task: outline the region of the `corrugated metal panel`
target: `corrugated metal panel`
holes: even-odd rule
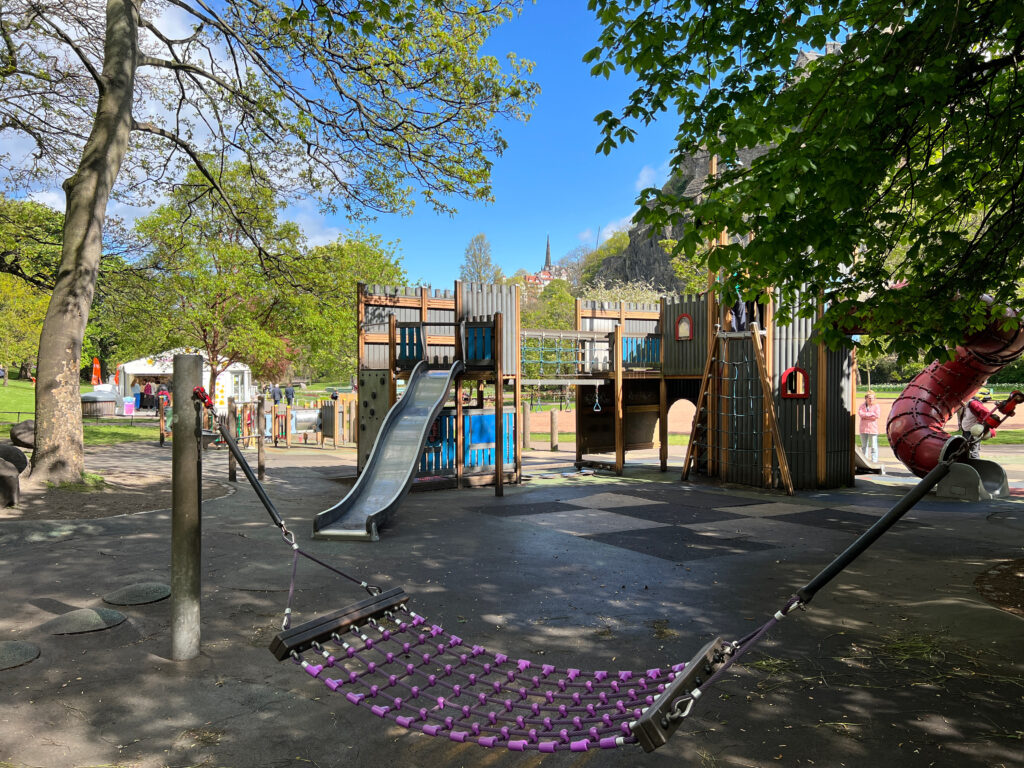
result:
[[[633,319],[627,318],[625,325],[624,332],[630,334],[646,334],[657,333],[659,329],[659,321],[655,320],[639,319]]]
[[[613,318],[595,318],[581,317],[581,323],[582,327],[578,330],[594,331],[613,332],[618,324],[618,320]]]
[[[839,349],[826,351],[829,388],[827,404],[826,487],[831,488],[852,485],[851,465],[852,423],[850,405],[852,381],[852,356],[849,349]]]
[[[519,344],[516,320],[518,310],[515,286],[493,285],[474,283],[462,283],[462,301],[463,317],[459,320],[474,317],[492,318],[496,313],[501,312],[503,317],[503,372],[514,373],[518,366]]]
[[[817,488],[816,421],[817,344],[812,341],[814,318],[798,318],[786,326],[775,325],[773,339],[772,380],[780,432],[794,486],[798,488]],[[782,398],[780,390],[782,375],[786,370],[795,366],[807,371],[809,379],[809,398]]]
[[[389,353],[387,344],[366,344],[364,348],[364,363],[363,368],[370,369],[387,369],[389,364]]]
[[[688,375],[699,376],[703,374],[708,352],[707,339],[707,300],[705,295],[666,296],[662,331],[663,339],[663,370],[666,375]],[[692,339],[684,341],[676,341],[675,334],[677,321],[682,314],[688,315],[692,322]]]

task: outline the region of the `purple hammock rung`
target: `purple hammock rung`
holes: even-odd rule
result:
[[[515,751],[584,751],[594,748],[606,749],[639,742],[633,728],[646,711],[662,711],[667,703],[657,700],[688,665],[650,669],[645,672],[560,670],[549,664],[538,665],[500,653],[489,654],[482,646],[466,646],[461,638],[411,612],[398,615],[390,609],[362,618],[360,626],[337,630],[325,644],[313,641],[305,652],[316,660],[307,660],[300,651],[292,655],[297,664],[332,691],[343,694],[346,700],[402,727],[459,742],[473,742],[485,747],[503,747]]]

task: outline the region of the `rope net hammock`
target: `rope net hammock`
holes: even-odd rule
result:
[[[349,575],[300,548],[223,422],[218,429],[275,525],[293,550],[292,579],[281,632],[273,640],[269,649],[280,662],[291,658],[300,669],[349,702],[407,729],[485,747],[548,753],[565,750],[577,752],[637,745],[649,752],[665,744],[685,719],[702,693],[778,622],[802,606],[891,527],[941,480],[968,446],[962,437],[951,437],[948,455],[895,505],[795,594],[759,628],[736,642],[710,641],[689,662],[641,671],[584,671],[517,659],[466,642],[408,609],[408,597],[400,587],[385,591]],[[291,628],[291,605],[300,555],[367,590],[369,598]],[[192,393],[212,412],[214,404],[201,386]]]
[[[279,660],[292,658],[305,672],[348,701],[404,728],[457,741],[518,751],[534,750],[546,753],[564,750],[578,752],[638,743],[649,751],[664,743],[683,715],[676,715],[675,691],[688,703],[693,691],[681,689],[702,683],[735,649],[716,638],[692,662],[642,671],[584,671],[517,659],[469,643],[407,609],[403,590],[394,589],[335,613],[279,633],[270,649]]]

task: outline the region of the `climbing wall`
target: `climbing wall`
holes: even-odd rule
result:
[[[358,451],[358,466],[359,472],[365,466],[382,423],[389,409],[389,395],[388,370],[365,369],[360,371],[358,381],[358,433],[357,437]]]

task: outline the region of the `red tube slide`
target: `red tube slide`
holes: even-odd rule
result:
[[[917,476],[923,477],[942,460],[942,450],[951,436],[942,429],[952,415],[995,373],[1021,356],[1024,351],[1024,327],[1017,321],[1006,331],[1002,327],[1005,320],[999,320],[970,337],[957,347],[955,359],[944,363],[933,362],[912,380],[893,404],[887,424],[887,434],[895,455]]]

